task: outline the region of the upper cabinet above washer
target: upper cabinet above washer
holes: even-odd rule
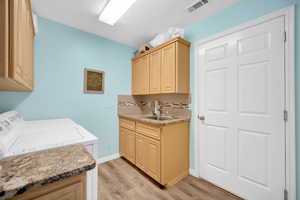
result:
[[[31,1],[29,0],[0,0],[0,44],[1,42],[0,51],[0,91],[25,91],[29,92],[33,90],[34,58],[34,36],[35,36],[32,16]]]
[[[190,42],[187,41],[181,38],[175,38],[171,40],[156,47],[141,55],[132,58],[132,94],[136,95],[159,94],[166,93],[189,94],[189,54]]]

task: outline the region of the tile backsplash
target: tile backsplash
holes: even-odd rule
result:
[[[139,96],[125,95],[119,95],[118,98],[118,113],[125,114],[151,114],[151,102],[158,100],[160,103],[162,115],[181,116],[186,116],[190,117],[191,113],[190,108],[191,100],[190,95],[180,94],[160,94],[158,95],[143,95]]]

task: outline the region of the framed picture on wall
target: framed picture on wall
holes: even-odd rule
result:
[[[103,94],[104,92],[104,71],[103,71],[92,69],[85,68],[84,71],[84,92],[87,93]]]

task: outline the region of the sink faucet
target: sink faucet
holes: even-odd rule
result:
[[[157,117],[158,118],[160,118],[161,113],[161,109],[159,103],[159,102],[160,101],[156,100],[154,102],[154,109],[152,111],[153,115]]]

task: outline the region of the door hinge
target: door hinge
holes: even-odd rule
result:
[[[284,31],[284,42],[287,42],[287,33],[288,32]]]
[[[284,189],[284,200],[288,200],[288,193],[287,189]]]
[[[288,121],[288,111],[286,110],[284,110],[284,120],[285,122]]]

